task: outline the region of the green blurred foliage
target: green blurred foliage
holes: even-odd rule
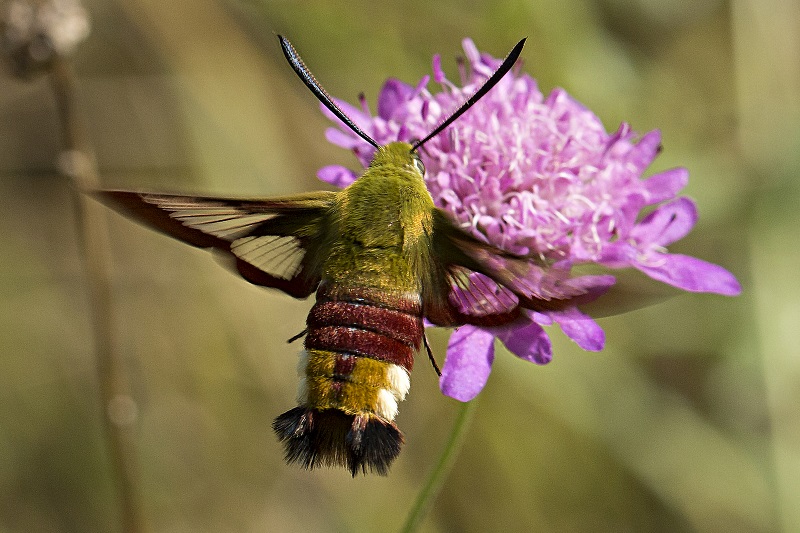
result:
[[[661,128],[665,149],[651,171],[684,165],[692,171],[687,193],[697,199],[702,221],[674,250],[724,265],[742,280],[745,294],[736,299],[692,294],[602,321],[609,345],[602,354],[585,353],[554,331],[554,362],[538,368],[500,351],[462,453],[424,525],[423,531],[798,531],[800,490],[800,365],[798,257],[800,138],[800,6],[790,0],[681,2],[673,0],[402,2],[263,0],[90,0],[94,33],[75,56],[81,101],[106,186],[247,196],[285,194],[323,187],[314,177],[317,168],[332,163],[356,165],[350,155],[323,140],[327,121],[282,58],[273,33],[288,35],[331,94],[352,101],[363,91],[373,106],[381,84],[389,75],[413,83],[429,72],[431,55],[442,53],[446,71],[453,75],[462,37],[472,37],[480,49],[501,57],[520,36],[528,36],[524,66],[546,92],[559,85],[596,112],[610,131],[626,120],[638,131]],[[137,404],[135,427],[144,514],[153,531],[384,531],[398,529],[445,440],[457,406],[439,393],[436,378],[423,357],[413,375],[414,386],[398,417],[408,443],[389,476],[351,479],[344,471],[303,471],[283,464],[281,450],[269,427],[272,418],[294,405],[296,347],[284,341],[302,329],[310,304],[250,286],[221,269],[209,257],[108,213],[113,245],[117,348],[126,361]],[[60,133],[46,78],[25,83],[0,77],[0,250],[0,504],[0,531],[117,531],[118,517],[113,476],[103,437],[86,291],[68,185],[54,172]],[[444,355],[447,331],[431,334],[435,354]]]

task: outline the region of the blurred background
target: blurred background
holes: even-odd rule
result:
[[[383,81],[391,75],[413,84],[430,71],[431,55],[439,53],[452,80],[463,37],[472,37],[480,49],[501,58],[521,36],[528,36],[523,65],[546,92],[559,85],[598,114],[610,131],[626,120],[639,132],[662,129],[664,149],[650,172],[686,165],[692,176],[685,192],[697,201],[702,218],[692,233],[670,249],[717,263],[732,271],[744,286],[743,296],[684,295],[641,310],[603,319],[608,347],[601,353],[584,352],[554,329],[554,362],[539,368],[500,351],[459,458],[423,525],[422,531],[800,531],[800,251],[800,5],[794,0],[644,0],[430,1],[86,0],[93,31],[74,56],[80,100],[105,187],[264,197],[320,189],[315,170],[327,164],[357,165],[351,154],[324,141],[326,122],[313,98],[285,64],[274,33],[287,35],[329,93],[352,102],[363,91],[372,105]],[[137,406],[131,415],[144,517],[152,531],[397,531],[445,441],[459,406],[439,393],[436,376],[422,358],[397,421],[408,442],[388,477],[351,477],[344,471],[306,471],[286,465],[269,423],[294,404],[297,346],[284,342],[303,329],[310,303],[248,285],[216,264],[207,253],[184,246],[107,211],[113,266],[113,330]],[[103,431],[89,307],[70,187],[54,166],[61,142],[55,105],[47,77],[24,82],[0,76],[0,494],[0,531],[119,531],[117,492]],[[438,358],[444,355],[448,331],[429,333]]]

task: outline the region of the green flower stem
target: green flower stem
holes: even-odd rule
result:
[[[119,497],[121,529],[124,533],[138,533],[146,531],[140,504],[140,494],[135,457],[133,426],[136,416],[136,405],[132,398],[125,365],[115,350],[110,274],[111,268],[110,245],[103,208],[80,191],[97,189],[100,182],[88,137],[78,116],[74,77],[70,66],[65,59],[57,58],[51,67],[50,79],[59,112],[64,150],[59,160],[60,171],[72,179],[75,189],[75,201],[77,217],[77,230],[81,242],[87,282],[96,356],[96,366],[100,399],[102,404],[105,435]]]
[[[428,477],[424,486],[418,495],[401,531],[407,533],[418,531],[431,505],[439,493],[452,468],[462,446],[476,407],[476,399],[469,402],[462,403],[449,437],[436,465]]]

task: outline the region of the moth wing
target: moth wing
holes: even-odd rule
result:
[[[238,272],[248,281],[258,285],[275,288],[297,298],[305,298],[315,291],[320,281],[319,265],[315,260],[324,246],[327,220],[337,193],[325,191],[270,199],[233,199],[142,193],[126,191],[98,191],[95,196],[134,220],[193,246],[219,250],[234,260]]]
[[[515,320],[523,309],[540,311],[559,310],[592,299],[598,295],[578,285],[571,285],[567,276],[562,280],[556,279],[541,260],[516,256],[481,241],[457,227],[443,210],[435,209],[433,217],[431,260],[423,281],[424,312],[427,319],[439,326],[455,326],[466,324],[481,326],[498,326]]]

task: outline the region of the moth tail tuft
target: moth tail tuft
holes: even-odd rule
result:
[[[360,472],[364,474],[371,472],[386,476],[391,464],[399,453],[404,440],[402,434],[395,424],[369,414],[351,415],[335,409],[315,410],[302,406],[298,406],[277,417],[273,423],[273,428],[285,448],[285,458],[288,464],[297,464],[308,469],[324,466],[337,466],[347,468],[354,477]]]

